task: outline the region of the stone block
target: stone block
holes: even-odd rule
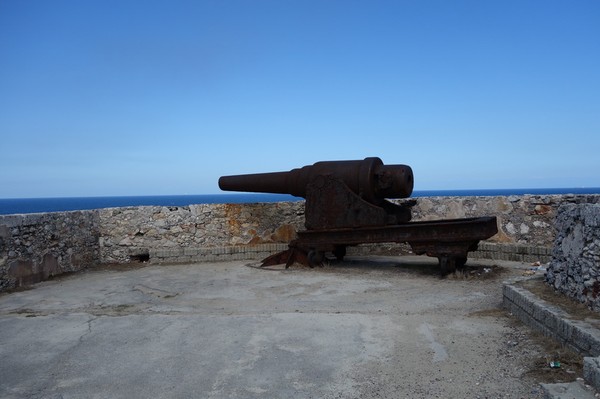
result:
[[[538,306],[534,306],[533,309],[532,317],[536,320],[545,325],[546,321],[551,315],[550,311],[546,308],[545,307],[538,304]]]
[[[558,337],[565,341],[570,341],[573,333],[573,327],[569,320],[564,319],[560,319],[557,324],[557,328],[556,333]]]
[[[582,218],[585,225],[593,227],[600,227],[600,205],[596,204],[586,204],[582,207],[581,214]]]
[[[42,279],[47,279],[48,277],[57,275],[62,273],[59,267],[58,262],[55,256],[47,252],[44,256],[40,265],[40,271]]]
[[[546,318],[542,321],[543,323],[548,329],[552,331],[556,331],[558,327],[560,319],[554,314],[551,312],[546,313]]]
[[[7,273],[8,277],[14,281],[14,286],[16,287],[28,285],[36,283],[41,281],[41,275],[35,270],[35,266],[32,260],[25,260],[19,259],[13,261],[9,263]]]
[[[196,256],[200,253],[200,249],[198,248],[193,248],[185,247],[183,250],[183,255],[186,256]]]
[[[22,215],[1,215],[0,218],[0,225],[6,226],[7,228],[11,229],[13,228],[22,226],[24,218],[24,216]]]
[[[534,312],[533,299],[529,293],[529,292],[520,288],[514,288],[515,296],[514,300],[529,316],[533,317]]]
[[[592,343],[590,351],[590,355],[593,356],[600,356],[600,338],[596,337],[595,337],[593,342]]]
[[[6,225],[0,225],[0,240],[7,240],[11,237],[11,233],[10,228]]]
[[[577,352],[582,353],[589,353],[591,348],[592,342],[590,335],[583,329],[579,328],[575,328],[571,337],[571,343],[578,348]]]

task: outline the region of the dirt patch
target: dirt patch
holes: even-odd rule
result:
[[[131,262],[129,263],[111,263],[101,264],[87,269],[84,271],[126,271],[140,269],[151,265],[147,262]]]
[[[15,314],[20,316],[31,317],[36,317],[48,315],[42,312],[27,308],[22,308],[7,313],[11,314]]]
[[[521,267],[499,265],[491,261],[475,259],[469,260],[467,264],[459,268],[453,273],[442,275],[440,267],[436,258],[424,256],[392,256],[371,255],[367,256],[349,256],[340,261],[327,257],[321,266],[310,267],[297,263],[290,266],[292,270],[312,269],[324,272],[357,272],[361,273],[370,272],[387,272],[419,276],[427,276],[452,280],[501,280],[522,275],[525,266]],[[281,271],[286,269],[284,264],[265,267],[261,267],[259,262],[252,262],[245,265],[256,269]]]
[[[403,257],[382,257],[373,256],[369,257],[360,257],[348,258],[341,262],[333,261],[328,262],[325,266],[331,270],[340,269],[349,270],[353,269],[372,270],[388,270],[403,273],[427,276],[434,276],[454,280],[492,280],[506,277],[513,272],[506,268],[496,265],[486,265],[478,264],[476,260],[471,264],[468,264],[459,268],[453,273],[442,275],[440,267],[435,258],[427,257],[424,256],[407,258]]]
[[[104,305],[97,307],[87,309],[88,312],[96,316],[123,316],[131,314],[137,309],[137,306],[133,304],[120,304],[118,305]]]
[[[524,367],[520,372],[522,376],[540,383],[553,383],[572,382],[583,375],[583,359],[581,355],[536,331],[530,329],[517,319],[511,316],[509,312],[501,308],[490,308],[470,313],[469,316],[476,317],[504,318],[512,330],[505,336],[505,340],[498,352],[498,358],[509,362],[514,358],[525,358],[530,360],[525,362]],[[510,365],[502,365],[501,367],[510,369]]]
[[[578,377],[582,377],[583,371],[583,357],[579,354],[560,344],[555,341],[536,332],[532,332],[529,340],[540,347],[540,353],[532,359],[530,369],[524,373],[533,378],[541,383],[558,383],[575,381]]]
[[[36,286],[32,285],[27,285],[29,286],[21,286],[13,288],[9,288],[4,290],[0,293],[0,298],[4,296],[12,294],[12,293],[21,292],[32,290]]]
[[[570,318],[578,320],[584,320],[595,324],[600,325],[600,314],[597,313],[591,310],[584,305],[547,285],[542,278],[534,278],[520,282],[515,285],[526,289],[541,299],[558,307],[569,314]]]
[[[454,273],[449,274],[446,278],[453,279],[457,279],[468,280],[472,279],[485,280],[503,278],[508,275],[510,271],[503,267],[495,265],[487,266],[476,265],[472,266],[466,265],[459,269]]]

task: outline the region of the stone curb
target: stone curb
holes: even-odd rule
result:
[[[515,285],[519,280],[503,283],[503,306],[525,324],[562,344],[567,346],[584,356],[584,362],[583,373],[585,381],[595,389],[600,391],[600,331],[584,321],[570,319],[570,315],[561,309],[542,299],[525,289]],[[562,398],[567,396],[556,395],[552,396],[554,392],[567,392],[567,388],[561,386],[564,384],[543,384],[547,398]]]
[[[581,382],[578,381],[570,383],[541,384],[544,395],[544,399],[592,399],[596,398],[595,394]]]

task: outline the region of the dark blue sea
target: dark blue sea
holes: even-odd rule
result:
[[[164,206],[184,206],[194,204],[229,203],[283,202],[288,201],[298,201],[303,199],[291,195],[271,194],[241,194],[187,195],[153,196],[78,197],[68,198],[34,198],[0,199],[0,214],[15,214],[49,212],[97,209],[104,208],[151,205]],[[411,197],[446,196],[502,196],[532,194],[536,195],[551,194],[600,194],[600,187],[595,188],[566,188],[544,189],[491,189],[469,190],[428,190],[414,191]]]

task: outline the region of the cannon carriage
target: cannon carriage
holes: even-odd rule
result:
[[[290,243],[288,250],[270,256],[263,261],[263,265],[286,264],[286,268],[295,262],[313,266],[321,264],[329,252],[339,260],[344,258],[347,247],[367,243],[408,243],[417,255],[423,254],[438,258],[442,274],[450,273],[465,264],[468,252],[476,250],[479,241],[497,234],[496,218],[492,216],[475,218],[453,219],[419,222],[411,222],[411,208],[415,203],[414,199],[397,204],[388,200],[396,198],[409,198],[412,193],[414,182],[413,170],[407,165],[384,165],[381,159],[374,157],[361,160],[339,161],[326,161],[285,172],[224,176],[219,179],[219,186],[222,190],[289,194],[306,199],[305,222],[305,231],[298,232],[298,237]]]

